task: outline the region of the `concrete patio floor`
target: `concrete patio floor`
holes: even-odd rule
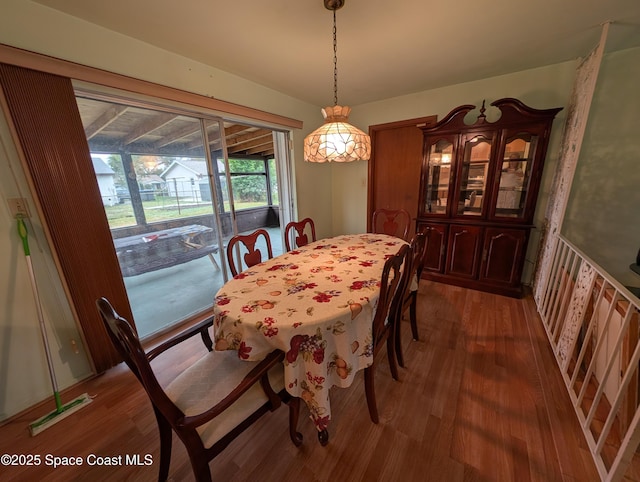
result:
[[[164,330],[196,313],[212,308],[215,295],[224,283],[222,256],[227,256],[224,248],[214,255],[219,268],[206,256],[178,265],[151,272],[124,278],[125,283],[136,326],[142,339]],[[283,253],[283,240],[279,227],[264,228],[269,232],[274,257]]]

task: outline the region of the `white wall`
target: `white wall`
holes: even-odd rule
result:
[[[640,248],[640,136],[637,131],[640,123],[640,48],[634,48],[605,55],[599,73],[583,143],[581,148],[562,230],[562,234],[616,279],[624,285],[640,287],[640,277],[628,268],[633,263]]]
[[[0,258],[0,421],[51,395],[53,391],[48,372],[45,354],[40,334],[36,305],[27,268],[27,262],[18,233],[15,220],[11,216],[6,202],[8,198],[25,197],[32,216],[27,222],[30,253],[42,306],[58,384],[60,388],[68,387],[76,381],[87,377],[92,373],[83,345],[55,266],[25,178],[4,117],[0,114],[0,250],[3,254]],[[55,408],[52,404],[42,415]]]

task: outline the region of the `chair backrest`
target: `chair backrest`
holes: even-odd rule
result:
[[[312,241],[316,241],[315,225],[311,218],[306,218],[298,222],[294,221],[287,224],[285,228],[285,241],[286,251],[290,251],[292,249],[291,242],[291,235],[293,232],[294,238],[294,242],[293,247],[301,247],[306,245]],[[309,237],[305,230],[308,226],[310,228],[306,230],[311,233],[311,241]]]
[[[259,229],[250,234],[233,236],[230,240],[227,246],[227,258],[232,275],[236,277],[242,270],[242,261],[246,264],[247,268],[261,263],[263,259],[263,254],[256,246],[259,239],[264,237],[264,242],[266,246],[267,255],[265,259],[273,258],[272,246],[268,232],[263,229]],[[238,264],[236,264],[234,254],[236,250],[239,256]],[[247,251],[241,257],[240,255],[244,251],[241,246]]]
[[[416,271],[418,282],[421,278],[422,272],[423,272],[425,263],[429,240],[429,236],[430,232],[426,231],[419,233],[423,235],[422,240],[419,241],[422,243],[422,250],[421,254],[417,259],[417,265],[415,271]]]
[[[168,397],[157,380],[135,331],[126,319],[120,317],[106,298],[101,298],[95,301],[108,334],[114,346],[127,365],[142,384],[156,410],[160,410],[170,423],[178,418],[181,412]]]
[[[397,254],[388,258],[384,265],[380,283],[380,293],[376,310],[373,322],[373,334],[374,354],[376,353],[379,346],[393,327],[399,315],[406,282],[410,268],[410,246],[405,244],[400,249]]]
[[[427,239],[428,235],[424,232],[418,232],[411,241],[410,245],[412,260],[412,272],[416,277],[416,281],[419,282],[424,266],[424,262],[426,253]]]
[[[117,314],[107,299],[99,298],[96,304],[112,343],[143,386],[153,406],[160,437],[160,455],[158,480],[167,480],[171,457],[172,429],[184,444],[190,459],[195,478],[199,481],[211,480],[208,462],[227,447],[229,443],[262,415],[279,407],[281,400],[271,385],[269,378],[273,369],[276,380],[285,354],[280,350],[274,350],[260,362],[246,363],[230,352],[226,355],[213,353],[208,330],[213,323],[213,319],[207,319],[168,339],[145,354],[134,330],[128,322]],[[162,353],[199,333],[209,352],[183,371],[164,389],[159,385],[149,362]],[[293,442],[299,445],[300,439],[295,429],[296,413],[291,411],[290,435]],[[284,383],[278,383],[278,392],[284,392]]]
[[[406,240],[411,222],[410,214],[404,209],[390,209],[380,208],[373,211],[372,222],[372,232],[375,233],[392,235]]]

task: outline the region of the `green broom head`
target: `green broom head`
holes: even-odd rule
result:
[[[60,396],[58,392],[54,392],[54,396],[56,405],[56,410],[53,411],[37,420],[29,425],[29,428],[32,436],[36,435],[47,428],[65,418],[83,407],[92,401],[88,394],[84,394],[72,401],[64,405],[61,402]]]

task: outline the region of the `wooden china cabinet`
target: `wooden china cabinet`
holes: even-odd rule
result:
[[[477,107],[473,105],[460,105],[435,125],[423,127],[423,159],[417,229],[429,232],[429,241],[423,274],[424,278],[515,297],[522,296],[522,273],[552,123],[560,108],[541,110],[531,108],[514,98],[504,98],[491,103],[502,112],[500,118],[494,122],[486,121],[484,101],[476,121],[471,125],[463,123],[465,116]]]

